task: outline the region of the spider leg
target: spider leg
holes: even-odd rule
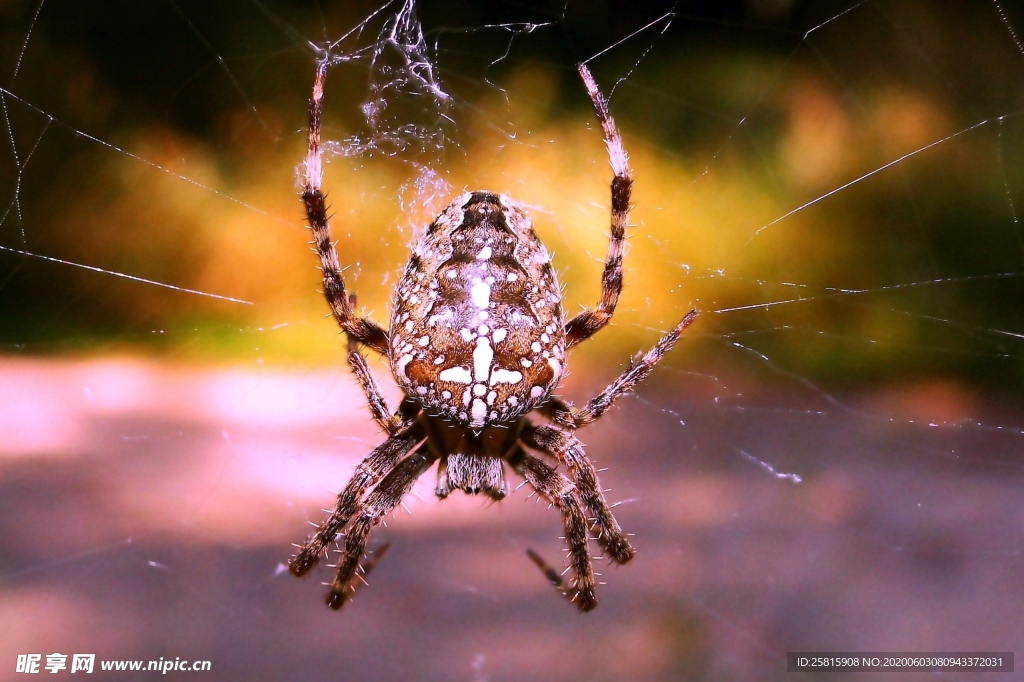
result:
[[[388,407],[377,382],[364,356],[351,346],[348,355],[348,362],[363,389],[373,418],[389,436],[393,436],[408,427],[418,411],[414,401],[404,400],[398,413],[392,414]]]
[[[632,559],[635,552],[612,513],[604,497],[595,468],[583,450],[583,444],[570,433],[551,426],[543,426],[523,432],[521,439],[526,445],[554,456],[568,467],[582,502],[591,516],[597,532],[597,540],[615,563],[623,564]]]
[[[334,609],[340,609],[356,587],[351,584],[365,550],[370,529],[397,506],[423,472],[432,465],[436,458],[427,448],[423,448],[401,462],[389,473],[359,507],[357,513],[346,528],[336,575],[326,599],[327,604]]]
[[[555,423],[568,429],[574,430],[597,420],[609,409],[617,398],[630,391],[650,374],[654,367],[671,349],[698,314],[696,310],[691,310],[685,317],[635,364],[631,362],[629,367],[610,385],[586,404],[582,409],[577,410],[560,400],[555,399],[541,409],[542,413],[552,419]]]
[[[562,576],[556,569],[551,566],[535,551],[531,548],[527,548],[526,554],[531,560],[544,574],[547,579],[551,582],[554,587],[564,594],[563,581]]]
[[[313,233],[313,244],[321,262],[324,292],[335,320],[348,335],[363,344],[384,355],[388,354],[387,332],[369,319],[355,315],[352,303],[346,290],[335,247],[332,242],[325,198],[321,190],[322,174],[322,154],[320,140],[323,88],[327,64],[321,63],[318,67],[310,102],[309,119],[309,139],[303,184],[302,200],[305,206],[308,221]]]
[[[335,510],[320,525],[315,533],[289,562],[289,569],[295,576],[302,576],[309,572],[326,552],[330,544],[358,510],[359,503],[366,490],[397,465],[400,459],[422,440],[422,435],[416,427],[391,437],[372,451],[357,467],[355,472],[343,491],[338,496]]]
[[[572,585],[565,593],[581,611],[590,611],[596,606],[595,581],[588,545],[588,525],[576,486],[570,480],[542,461],[520,449],[509,458],[510,465],[543,497],[559,509],[562,514],[566,540],[568,544],[574,576]]]
[[[571,348],[596,333],[610,321],[622,290],[622,262],[632,183],[632,177],[623,143],[614,121],[609,112],[607,102],[586,66],[580,63],[578,70],[592,101],[601,126],[614,175],[611,185],[611,232],[602,279],[602,296],[597,305],[578,314],[567,323],[565,328],[567,348]]]

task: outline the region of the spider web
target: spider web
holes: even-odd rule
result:
[[[103,659],[210,659],[218,677],[350,675],[423,679],[782,679],[787,651],[1011,651],[1020,647],[1022,373],[1024,238],[1020,223],[1024,141],[1024,11],[1009,3],[752,0],[746,3],[416,3],[185,2],[87,4],[45,0],[4,5],[0,73],[0,482],[4,513],[0,576],[4,667],[22,653],[96,653]],[[333,230],[349,283],[366,313],[385,322],[391,285],[421,227],[464,188],[504,191],[529,207],[566,288],[567,311],[596,301],[607,232],[610,173],[597,126],[573,66],[586,61],[609,98],[636,175],[624,291],[613,326],[573,351],[562,394],[579,403],[598,391],[694,306],[701,316],[646,384],[581,436],[640,552],[628,567],[601,569],[600,609],[584,619],[563,605],[524,554],[529,547],[559,566],[559,517],[519,491],[497,506],[459,495],[438,503],[428,473],[370,546],[391,546],[351,605],[338,615],[322,607],[320,589],[283,571],[288,551],[380,437],[370,422],[322,298],[297,195],[308,94],[317,62],[328,63],[324,131]]]

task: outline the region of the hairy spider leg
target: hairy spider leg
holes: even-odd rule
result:
[[[595,334],[612,319],[623,285],[623,272],[622,263],[632,184],[633,180],[620,134],[609,112],[607,102],[586,66],[579,63],[578,70],[595,108],[602,130],[614,175],[611,185],[611,230],[602,281],[602,295],[598,304],[579,313],[568,322],[565,326],[567,350]]]
[[[695,310],[689,312],[684,318],[635,364],[631,364],[615,381],[578,411],[558,398],[545,405],[542,412],[566,430],[550,426],[528,430],[522,438],[528,445],[554,456],[568,467],[594,521],[598,534],[597,539],[616,563],[627,563],[636,553],[623,534],[605,499],[594,467],[583,451],[581,442],[572,435],[573,431],[600,418],[611,406],[618,397],[628,392],[649,375],[657,363],[668,353],[697,315]]]
[[[365,549],[370,530],[398,505],[418,478],[437,460],[428,448],[421,448],[395,466],[357,509],[357,513],[346,527],[335,579],[326,598],[327,604],[334,609],[340,609],[356,588],[352,583]]]
[[[630,365],[614,382],[587,403],[583,408],[578,410],[558,399],[554,399],[542,408],[542,412],[548,416],[557,424],[571,430],[576,430],[599,419],[612,405],[617,398],[629,392],[652,372],[653,368],[671,349],[699,313],[695,310],[690,310],[676,326],[664,336],[635,365],[631,359]]]
[[[595,579],[588,544],[588,534],[589,526],[577,488],[568,478],[549,465],[520,448],[510,456],[509,463],[516,472],[523,476],[538,493],[561,512],[574,577],[566,594],[581,611],[589,611],[596,607]]]
[[[528,446],[550,455],[568,467],[582,502],[589,513],[593,526],[597,532],[596,539],[615,563],[624,564],[633,558],[635,552],[612,513],[603,493],[595,468],[583,450],[583,444],[570,433],[551,426],[544,426],[524,432],[521,440]]]
[[[323,89],[327,63],[319,63],[309,108],[309,142],[304,174],[302,198],[313,235],[314,249],[320,258],[323,275],[324,293],[335,319],[341,328],[352,338],[384,355],[388,356],[388,343],[387,332],[374,322],[364,317],[356,316],[344,282],[335,247],[332,241],[325,197],[321,190],[322,175],[322,152],[320,144]]]
[[[544,574],[547,579],[551,582],[554,587],[564,594],[563,582],[562,575],[542,558],[536,551],[531,548],[527,548],[526,553],[531,560]]]
[[[330,544],[341,530],[346,526],[359,509],[359,503],[367,490],[396,467],[400,459],[422,441],[424,435],[417,426],[389,438],[376,448],[358,465],[354,474],[344,489],[338,496],[335,510],[318,527],[316,532],[290,561],[289,568],[294,575],[301,576],[309,572],[326,553]]]
[[[358,350],[350,349],[347,358],[350,366],[364,392],[373,419],[389,436],[393,436],[410,426],[419,409],[413,401],[405,400],[397,413],[392,413],[389,409],[378,384],[365,358]]]

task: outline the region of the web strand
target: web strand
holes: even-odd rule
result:
[[[186,288],[119,272],[34,253],[8,247],[0,246],[0,251],[43,260],[49,262],[70,266],[125,279],[185,293],[217,299],[240,304],[253,305],[252,302],[240,299]]]

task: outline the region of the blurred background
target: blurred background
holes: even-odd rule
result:
[[[1009,2],[735,0],[731,2],[263,2],[9,0],[0,7],[0,670],[13,670],[17,653],[96,653],[99,659],[208,659],[215,679],[651,679],[700,680],[853,679],[785,673],[785,651],[1023,651],[1024,403],[1021,398],[1024,272],[1024,8]],[[562,396],[582,403],[694,306],[702,315],[648,382],[582,436],[639,551],[632,564],[604,571],[600,608],[582,617],[560,599],[524,554],[532,547],[557,567],[562,546],[559,516],[518,492],[498,505],[460,495],[438,503],[430,472],[370,546],[391,546],[352,605],[335,614],[321,603],[328,568],[301,582],[282,572],[285,561],[380,436],[344,363],[344,341],[327,312],[298,196],[309,92],[319,50],[329,44],[338,62],[328,70],[325,107],[326,175],[340,260],[365,312],[386,324],[391,291],[417,232],[463,189],[503,191],[529,207],[565,286],[567,311],[596,301],[608,229],[610,169],[593,113],[573,64],[586,59],[610,101],[636,175],[624,294],[613,325],[572,353]],[[399,399],[384,362],[377,364],[393,405]]]

